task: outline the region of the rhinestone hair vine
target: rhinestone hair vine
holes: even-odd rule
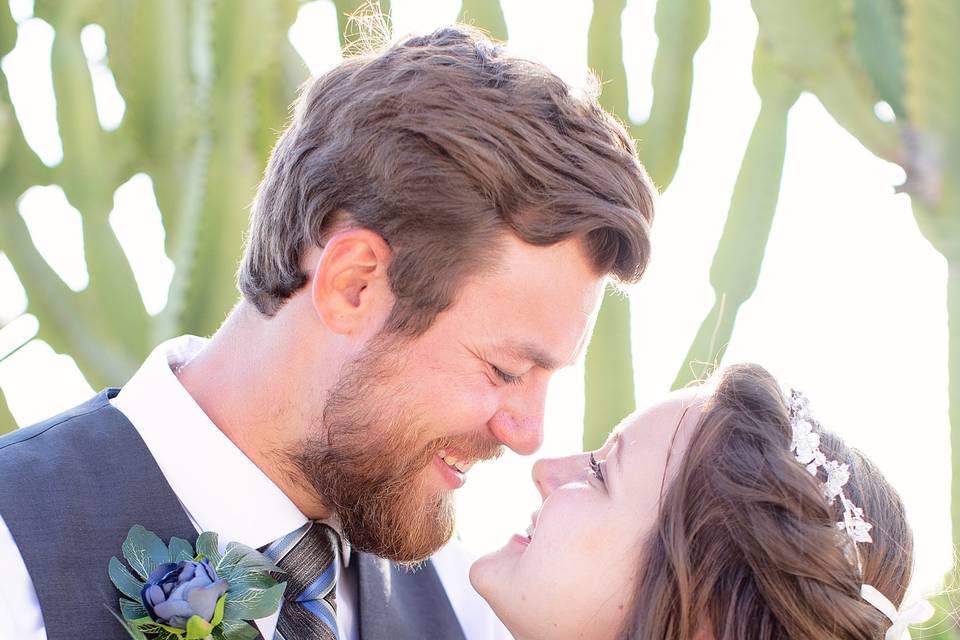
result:
[[[820,434],[814,430],[815,420],[811,417],[808,399],[800,392],[794,389],[785,389],[784,394],[792,428],[791,452],[795,453],[796,460],[803,465],[812,476],[820,478],[821,468],[826,478],[822,484],[823,493],[831,506],[839,500],[842,507],[843,519],[837,523],[837,527],[845,532],[854,543],[873,543],[870,533],[872,525],[865,521],[863,510],[846,497],[843,488],[850,479],[849,465],[835,460],[827,460],[820,448]]]

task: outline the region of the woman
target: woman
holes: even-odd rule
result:
[[[908,622],[920,622],[917,610],[898,613],[912,570],[912,537],[899,496],[865,457],[819,427],[799,394],[782,392],[770,374],[756,365],[737,365],[716,376],[715,387],[686,390],[625,420],[600,451],[540,462],[535,465],[533,477],[544,499],[526,536],[515,536],[504,548],[478,560],[470,570],[472,583],[518,639],[625,638],[649,640],[816,639],[900,639]]]

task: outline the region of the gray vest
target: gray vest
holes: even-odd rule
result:
[[[14,537],[34,584],[43,614],[48,640],[71,640],[78,637],[124,640],[128,637],[107,609],[118,611],[118,593],[108,578],[107,569],[110,556],[122,557],[120,547],[131,525],[140,524],[167,540],[174,535],[195,542],[197,533],[133,425],[107,401],[119,392],[112,388],[66,413],[0,438],[0,514]],[[354,553],[350,567],[358,572],[359,596],[357,613],[361,640],[447,639],[464,640],[464,635],[432,563],[412,572],[369,554]]]

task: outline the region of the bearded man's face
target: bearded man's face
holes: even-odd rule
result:
[[[344,534],[354,548],[405,563],[423,561],[453,536],[455,520],[453,490],[463,485],[465,472],[475,461],[496,458],[503,447],[490,433],[479,432],[443,435],[443,426],[431,424],[429,413],[409,402],[409,391],[393,372],[403,359],[403,345],[389,339],[375,341],[364,355],[349,367],[327,398],[322,420],[323,424],[295,455],[296,464],[315,490],[338,517]],[[455,455],[461,470],[444,463],[440,455],[451,461]]]
[[[439,314],[423,334],[409,340],[381,334],[367,343],[363,351],[339,372],[338,381],[328,390],[304,440],[286,454],[300,476],[299,480],[338,516],[344,534],[356,549],[401,562],[421,562],[444,545],[454,533],[453,491],[463,485],[467,471],[475,462],[498,456],[504,446],[526,456],[536,451],[542,442],[546,385],[556,369],[573,363],[586,347],[604,287],[604,280],[594,272],[578,242],[569,241],[541,248],[508,238],[496,269],[468,279],[459,289],[454,305]]]

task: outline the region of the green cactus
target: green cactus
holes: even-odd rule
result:
[[[52,64],[58,123],[65,156],[55,168],[44,167],[25,143],[13,113],[4,76],[0,83],[0,248],[9,258],[28,293],[28,311],[41,318],[39,336],[57,351],[72,355],[92,385],[99,387],[126,380],[154,343],[178,333],[212,333],[236,299],[234,276],[248,206],[273,142],[273,133],[284,126],[288,106],[308,72],[285,36],[297,13],[298,0],[195,0],[88,0],[66,3],[37,0],[34,14],[50,23],[55,31]],[[166,232],[166,250],[177,266],[166,309],[154,318],[146,314],[128,262],[107,220],[116,188],[141,171],[151,177]],[[31,184],[59,184],[82,216],[89,285],[81,292],[70,291],[35,250],[15,202]],[[91,79],[80,43],[80,29],[93,22],[102,26],[106,34],[111,68],[127,107],[122,124],[116,131],[104,131],[97,118]],[[16,27],[6,8],[0,18],[0,48],[5,53],[13,47]]]
[[[600,99],[603,106],[627,124],[638,145],[638,152],[654,183],[661,189],[666,189],[675,174],[685,134],[692,87],[693,56],[706,37],[709,23],[709,0],[658,0],[655,23],[659,44],[653,67],[653,100],[649,119],[641,124],[631,123],[628,112],[626,73],[622,54],[621,17],[627,0],[595,0],[588,42],[588,64],[604,83]],[[586,358],[584,449],[598,448],[612,428],[635,407],[630,329],[629,301],[619,293],[612,290],[605,296]]]
[[[763,44],[758,41],[753,66],[755,86],[761,98],[761,107],[743,159],[732,197],[726,222],[711,266],[710,281],[715,293],[715,303],[702,323],[674,383],[676,389],[705,377],[718,362],[732,333],[738,309],[752,294],[757,284],[763,258],[777,203],[786,147],[787,115],[799,95],[799,89],[788,75],[782,73],[770,59]]]
[[[875,114],[875,105],[885,99],[896,113],[903,103],[898,69],[903,57],[886,50],[899,41],[897,0],[802,0],[785,4],[775,0],[752,0],[760,26],[754,63],[754,80],[763,104],[743,161],[723,233],[711,269],[711,283],[716,294],[714,306],[704,319],[674,382],[675,389],[703,376],[720,360],[732,334],[738,309],[754,293],[777,202],[784,155],[787,113],[801,90],[814,92],[839,123],[876,154],[891,161],[903,161],[903,130],[899,122],[883,122]]]

